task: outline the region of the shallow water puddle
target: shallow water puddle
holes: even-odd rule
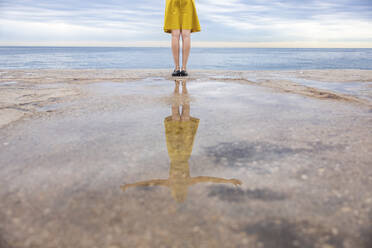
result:
[[[312,244],[340,247],[344,242],[359,246],[367,236],[357,237],[363,230],[369,228],[366,217],[371,209],[361,207],[364,200],[370,197],[369,173],[358,174],[358,180],[350,182],[348,177],[366,169],[371,156],[362,148],[372,144],[368,126],[370,115],[367,111],[351,105],[330,101],[321,101],[296,95],[275,93],[257,86],[220,82],[147,80],[139,82],[119,83],[106,82],[81,85],[86,95],[82,99],[68,103],[73,107],[54,115],[22,123],[9,130],[0,130],[1,144],[6,143],[0,151],[0,214],[5,221],[0,223],[3,239],[12,244],[48,245],[44,247],[56,247],[60,244],[77,247],[209,247],[239,247],[319,247]],[[358,210],[359,215],[342,210],[347,207]],[[344,222],[353,223],[352,227],[345,227]],[[64,230],[64,237],[59,236],[60,230]],[[347,200],[353,195],[354,202]]]

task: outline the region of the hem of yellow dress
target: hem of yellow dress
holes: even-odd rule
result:
[[[174,121],[177,122],[182,122],[180,121],[182,120],[176,121],[177,120],[172,120],[172,116],[167,116],[164,120],[164,122]],[[190,121],[195,122],[199,122],[200,120],[199,118],[191,117],[190,115],[190,120],[187,120]],[[181,121],[183,122],[187,122],[187,121]]]
[[[191,33],[200,32],[201,30],[201,28],[191,29],[193,28],[183,28],[186,29],[190,29],[191,31]],[[166,28],[168,29],[165,28],[163,29],[165,33],[171,33],[171,30],[175,29],[179,29],[177,28]]]

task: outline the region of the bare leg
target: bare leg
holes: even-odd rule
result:
[[[186,101],[182,106],[182,110],[181,117],[180,115],[181,120],[186,121],[190,120],[190,105],[188,101]],[[186,84],[186,80],[182,80],[182,95],[185,97],[187,97],[188,92],[187,91]]]
[[[176,80],[175,79],[175,83],[174,94],[179,94],[179,90],[180,82]]]
[[[178,70],[180,67],[179,63],[180,51],[180,46],[179,42],[180,38],[180,30],[172,30],[172,51],[175,65],[175,69]]]
[[[186,86],[186,80],[182,80],[181,83],[182,81],[182,93],[183,95],[187,95],[188,93]]]
[[[180,119],[179,106],[180,105],[173,104],[172,105],[172,120],[177,121],[181,120]]]
[[[180,115],[181,120],[186,121],[190,120],[190,104],[188,103],[186,103],[182,105],[182,112],[181,117]]]
[[[191,30],[181,30],[182,38],[182,70],[186,70],[188,59],[190,53],[191,43]]]
[[[179,103],[177,101],[173,101],[172,106],[172,120],[176,120],[176,121],[180,120]],[[179,89],[180,81],[179,83],[176,79],[175,81],[175,85],[174,94],[179,94]]]

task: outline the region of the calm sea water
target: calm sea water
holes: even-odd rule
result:
[[[304,69],[372,69],[372,49],[308,49],[246,48],[192,48],[188,66],[191,69],[214,69],[237,70],[281,70]],[[170,48],[96,47],[10,47],[0,46],[0,69],[29,69],[48,68],[52,69],[79,68],[109,68],[132,69],[144,68],[144,69],[173,68],[173,61]]]

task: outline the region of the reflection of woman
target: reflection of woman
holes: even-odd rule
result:
[[[191,33],[195,32],[199,32],[201,30],[195,6],[194,0],[166,0],[165,14],[164,19],[164,32],[172,34],[172,51],[174,59],[175,67],[174,71],[171,76],[187,76],[186,67],[190,51],[191,43]],[[182,70],[180,70],[179,59],[179,47],[180,49],[179,41],[182,34]]]
[[[176,81],[174,96],[172,107],[172,115],[165,118],[164,122],[168,154],[171,161],[169,179],[158,179],[135,183],[122,186],[123,191],[124,190],[129,187],[138,186],[154,186],[156,185],[169,187],[172,191],[172,195],[178,202],[182,202],[186,199],[188,187],[194,184],[203,182],[224,183],[241,184],[240,180],[232,179],[227,179],[212,177],[201,176],[197,177],[190,177],[189,165],[188,161],[191,155],[194,140],[197,130],[199,122],[199,119],[190,116],[190,108],[186,86],[186,81],[182,80],[182,94],[179,98],[179,86],[180,82]],[[180,104],[182,107],[181,115],[179,110]]]

